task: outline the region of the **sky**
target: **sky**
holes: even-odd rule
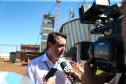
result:
[[[56,27],[56,23],[57,9],[57,5],[55,5],[54,7],[55,2],[56,4],[56,0],[0,0],[0,53],[6,53],[13,52],[17,50],[19,51],[20,50],[20,46],[21,44],[28,45],[36,45],[34,44],[40,45],[41,41],[41,37],[40,32],[41,24],[43,20],[43,14],[48,14],[49,12],[53,15],[55,16],[55,29]],[[59,0],[61,1],[59,11],[59,26],[58,28],[62,27],[61,26],[69,15],[70,15],[69,11],[72,7],[72,9],[75,13],[75,18],[78,18],[79,16],[78,10],[82,5],[85,1],[85,0]],[[88,4],[92,4],[94,0],[86,0],[86,3]],[[112,0],[113,3],[119,2],[119,0]],[[53,6],[54,6],[53,10],[51,12],[51,10]],[[2,44],[6,44],[6,46],[4,45]],[[17,44],[18,46],[18,47],[16,46]]]

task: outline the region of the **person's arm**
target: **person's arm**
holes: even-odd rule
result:
[[[35,75],[34,70],[35,67],[33,66],[30,65],[32,64],[28,64],[25,74],[25,76],[29,77],[29,78],[35,82],[36,78],[33,76]]]
[[[93,65],[91,65],[92,61],[92,59],[90,59],[85,63],[84,68],[84,72],[81,76],[82,82],[84,84],[104,84],[108,76],[110,76],[110,73],[104,72],[100,73],[102,74],[96,75],[97,67],[96,67]]]

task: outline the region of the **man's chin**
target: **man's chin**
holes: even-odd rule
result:
[[[64,54],[63,54],[61,55],[60,56],[60,57],[64,57]]]
[[[64,57],[64,55],[59,55],[58,58],[60,58]]]

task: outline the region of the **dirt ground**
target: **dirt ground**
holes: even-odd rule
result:
[[[12,71],[20,74],[25,75],[25,71],[27,67],[28,66],[22,66],[22,63],[16,63],[4,62],[0,62],[0,71]]]
[[[25,75],[25,71],[27,67],[28,66],[22,66],[22,63],[15,63],[5,62],[1,62],[0,60],[0,71],[12,71],[20,74]],[[78,83],[81,84],[83,83]]]

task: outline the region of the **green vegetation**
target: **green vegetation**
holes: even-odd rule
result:
[[[104,71],[98,69],[96,73],[96,75],[98,75],[102,72]]]
[[[104,71],[97,69],[96,74],[97,75],[98,75],[102,72]],[[77,73],[81,75],[81,73],[77,72]]]

